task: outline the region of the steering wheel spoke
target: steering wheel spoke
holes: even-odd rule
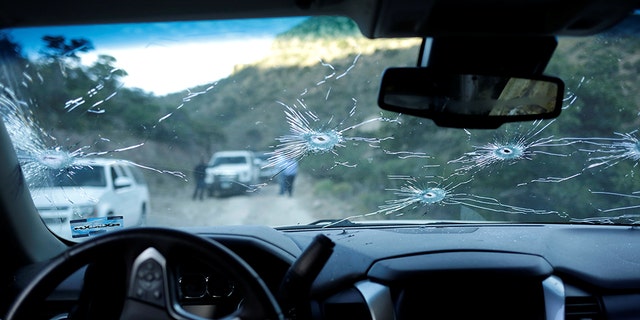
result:
[[[140,254],[133,263],[132,270],[130,277],[130,283],[128,291],[127,298],[139,300],[160,307],[166,308],[169,304],[167,300],[169,296],[168,280],[166,266],[166,260],[162,254],[153,247],[149,247]]]

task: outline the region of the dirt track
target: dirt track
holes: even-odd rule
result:
[[[299,176],[295,182],[293,197],[278,195],[278,183],[272,182],[258,191],[235,196],[220,198],[206,198],[202,201],[190,199],[193,189],[192,184],[166,194],[152,194],[151,210],[148,217],[148,225],[185,226],[235,225],[244,224],[255,224],[275,226],[298,224],[306,224],[321,219],[328,218],[327,210],[319,200],[313,198],[312,188],[304,176]]]

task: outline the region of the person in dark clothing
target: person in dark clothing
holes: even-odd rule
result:
[[[207,165],[203,158],[195,167],[193,172],[196,183],[196,186],[192,198],[194,200],[199,199],[203,201],[206,188],[205,179]]]
[[[288,194],[291,198],[293,191],[293,186],[297,173],[298,169],[298,165],[297,160],[289,158],[285,158],[280,164],[282,168],[280,174],[281,174],[280,179],[280,190],[279,194],[281,195]]]

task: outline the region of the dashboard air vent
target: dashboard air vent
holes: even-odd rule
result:
[[[575,297],[567,296],[565,302],[565,320],[597,320],[604,319],[602,312],[601,306],[597,298],[593,296],[581,296]]]

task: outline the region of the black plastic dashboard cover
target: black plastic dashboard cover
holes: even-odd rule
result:
[[[441,318],[459,319],[476,318],[537,320],[545,318],[545,295],[542,280],[549,278],[553,269],[549,263],[540,256],[516,253],[489,251],[450,251],[409,256],[384,260],[375,263],[369,274],[370,278],[388,285],[395,294],[393,298],[398,320],[415,318],[415,314],[420,314],[426,318],[443,319]]]
[[[434,276],[446,274],[454,275],[459,274],[481,274],[487,277],[494,275],[503,278],[536,278],[543,279],[551,275],[553,268],[544,258],[535,255],[504,252],[478,251],[455,251],[451,252],[440,252],[387,259],[376,262],[368,273],[369,278],[382,282],[413,282],[419,279],[428,279]]]

